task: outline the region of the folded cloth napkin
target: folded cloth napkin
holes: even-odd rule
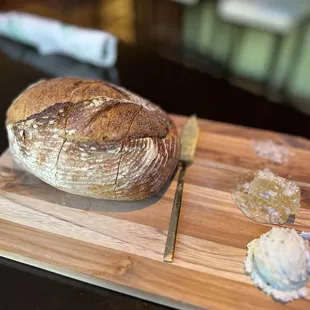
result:
[[[81,78],[105,80],[114,84],[120,85],[119,75],[117,69],[114,67],[110,67],[104,68],[92,65],[88,63],[78,61],[75,59],[61,55],[55,54],[44,55],[40,54],[35,50],[16,41],[10,40],[0,36],[0,51],[6,54],[10,58],[20,62],[29,64],[33,67],[38,69],[42,72],[47,73],[51,77],[71,76]]]
[[[117,57],[117,38],[106,32],[90,29],[82,28],[62,23],[56,20],[40,17],[35,15],[18,12],[9,12],[5,13],[0,13],[0,35],[31,45],[37,48],[39,53],[44,55],[56,53],[70,56],[75,59],[99,66],[104,67],[110,67],[115,64]]]

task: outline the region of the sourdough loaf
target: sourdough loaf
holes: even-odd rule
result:
[[[27,170],[47,183],[61,190],[71,193],[97,198],[117,200],[135,200],[142,199],[158,192],[168,180],[177,166],[180,149],[180,143],[175,125],[165,112],[155,105],[124,89],[102,81],[83,80],[74,78],[58,78],[41,81],[29,87],[13,102],[8,111],[6,123],[11,153],[16,162]]]

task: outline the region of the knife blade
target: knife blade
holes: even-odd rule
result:
[[[184,183],[184,179],[186,168],[193,162],[199,133],[199,129],[196,115],[192,115],[189,119],[183,128],[181,132],[181,153],[179,163],[181,169],[179,174],[177,186],[171,215],[170,220],[167,238],[163,260],[165,262],[173,263],[173,261],[176,241],[177,231],[182,200],[183,189]]]

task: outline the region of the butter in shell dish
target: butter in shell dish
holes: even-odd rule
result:
[[[305,297],[310,291],[309,287],[306,286],[309,280],[310,270],[310,248],[309,241],[297,233],[294,229],[282,228],[272,228],[270,231],[262,235],[259,239],[255,239],[247,245],[248,250],[245,262],[245,272],[250,275],[254,283],[267,294],[272,296],[276,300],[284,302],[289,302],[301,297]]]

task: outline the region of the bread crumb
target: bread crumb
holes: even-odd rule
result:
[[[68,135],[72,135],[76,133],[76,130],[72,129],[73,130],[68,130],[67,133]]]
[[[288,161],[289,151],[284,146],[277,144],[271,140],[263,140],[259,141],[254,141],[253,143],[253,147],[255,152],[258,157],[269,159],[273,162],[277,164],[280,164],[285,163]]]
[[[271,168],[265,167],[266,168],[262,169],[262,171],[267,172],[273,172],[269,169]]]

